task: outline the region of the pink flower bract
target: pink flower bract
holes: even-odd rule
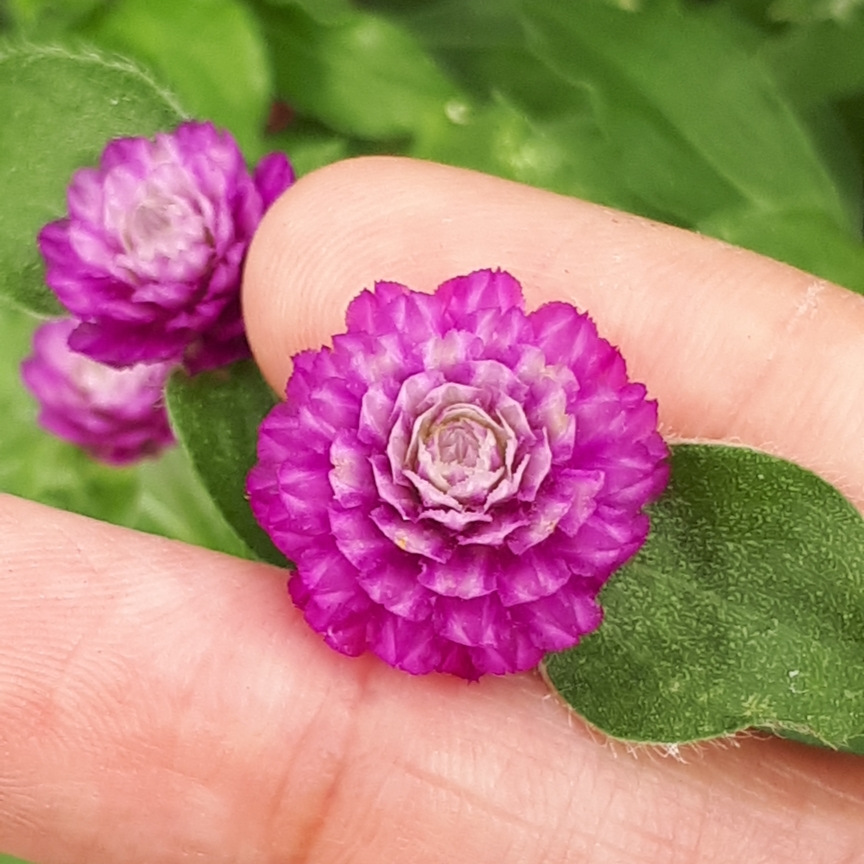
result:
[[[27,387],[40,403],[39,423],[48,431],[82,448],[98,460],[115,465],[127,464],[157,453],[174,442],[163,401],[164,384],[172,366],[167,363],[137,366],[120,370],[101,364],[68,349],[68,337],[76,325],[71,319],[42,324],[33,335],[33,354],[22,363],[22,377]]]
[[[77,170],[67,191],[68,217],[46,225],[39,234],[39,246],[47,265],[46,280],[63,305],[80,321],[69,340],[73,349],[103,363],[123,368],[142,362],[174,361],[193,373],[240,359],[249,353],[240,312],[239,291],[242,264],[253,233],[267,207],[294,179],[288,160],[278,152],[265,157],[251,176],[232,137],[207,123],[186,122],[169,134],[112,140],[103,151],[99,167]]]
[[[643,507],[661,493],[668,479],[667,448],[657,431],[656,403],[647,400],[645,386],[629,382],[621,354],[598,335],[592,320],[566,303],[550,303],[526,315],[520,284],[504,271],[481,271],[443,283],[433,296],[383,281],[356,297],[347,311],[347,333],[333,338],[333,347],[297,354],[285,401],[261,425],[257,463],[247,479],[252,509],[279,549],[297,564],[288,589],[310,625],[335,649],[353,656],[369,649],[390,664],[416,674],[442,670],[468,679],[533,668],[546,652],[568,649],[601,623],[597,594],[610,575],[641,548],[650,527]]]

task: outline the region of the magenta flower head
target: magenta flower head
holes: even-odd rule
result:
[[[285,403],[276,407],[261,426],[257,464],[247,478],[251,505],[259,522],[298,569],[289,582],[290,594],[308,622],[333,648],[353,656],[369,649],[389,663],[414,674],[442,670],[468,679],[533,668],[546,652],[570,648],[602,621],[596,595],[610,575],[642,546],[650,525],[642,507],[659,495],[667,482],[667,448],[658,433],[656,403],[646,400],[646,387],[628,381],[622,355],[598,335],[593,321],[565,303],[550,303],[526,315],[520,284],[506,272],[481,271],[443,283],[433,296],[383,281],[356,298],[347,311],[347,333],[333,338],[333,347],[296,355]]]
[[[233,137],[208,123],[186,122],[170,134],[113,140],[104,149],[98,169],[84,168],[75,173],[68,191],[68,217],[45,226],[39,234],[39,246],[47,265],[46,280],[58,299],[80,322],[70,337],[72,348],[100,362],[119,367],[162,361],[180,362],[192,373],[240,359],[249,353],[241,317],[239,295],[241,270],[250,240],[266,209],[295,179],[287,159],[278,152],[264,158],[251,177]]]
[[[39,422],[46,430],[82,448],[98,460],[115,465],[123,465],[157,453],[174,442],[162,400],[165,381],[172,367],[167,363],[140,365],[120,370],[99,363],[68,349],[68,339],[77,322],[65,320],[44,323],[34,333],[33,354],[22,363],[22,377],[27,387],[40,404]]]

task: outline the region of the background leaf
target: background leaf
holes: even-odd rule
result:
[[[0,864],[27,864],[27,862],[22,859],[19,859],[9,855],[5,855],[0,852]]]
[[[355,14],[355,7],[350,0],[267,0],[272,6],[284,6],[293,5],[302,9],[307,15],[324,24],[338,23],[347,20]]]
[[[238,0],[121,0],[110,5],[103,14],[94,17],[78,32],[104,48],[117,51],[147,65],[163,79],[178,96],[191,115],[210,121],[233,132],[248,160],[255,161],[264,152],[261,138],[269,110],[272,93],[271,70],[257,20],[246,5]]]
[[[122,61],[109,60],[95,54],[70,54],[58,49],[26,47],[0,49],[0,167],[0,293],[0,297],[39,315],[61,314],[61,308],[44,283],[44,270],[36,245],[36,234],[45,223],[63,216],[66,210],[65,189],[74,170],[86,164],[94,164],[109,138],[125,135],[146,135],[177,125],[183,114],[171,97],[152,83],[147,74]]]
[[[157,460],[148,460],[138,465],[139,493],[136,511],[128,523],[129,527],[243,558],[254,558],[248,547],[238,537],[212,499],[191,465],[187,455],[179,446],[167,451]]]
[[[741,448],[704,445],[680,445],[673,448],[672,479],[666,494],[652,509],[652,533],[639,555],[612,578],[602,592],[605,622],[577,648],[546,657],[546,675],[565,700],[593,724],[614,737],[639,742],[682,743],[725,735],[750,727],[799,733],[834,747],[856,749],[864,738],[864,522],[856,509],[831,486],[804,469],[765,454]]]
[[[0,490],[85,515],[129,525],[137,513],[139,482],[136,470],[109,468],[93,461],[80,450],[43,431],[36,426],[37,405],[22,385],[18,372],[21,360],[29,353],[31,334],[36,321],[10,309],[0,307],[0,414],[3,418],[3,432],[0,436]]]
[[[395,139],[411,135],[424,124],[428,113],[443,112],[445,104],[458,93],[411,35],[384,17],[356,11],[350,18],[323,23],[295,5],[271,6],[259,0],[256,7],[269,40],[278,93],[303,115],[319,120],[338,132],[368,140]]]
[[[0,490],[63,509],[238,556],[249,554],[214,505],[179,448],[168,450],[158,459],[147,459],[133,467],[115,468],[96,462],[78,448],[40,429],[36,422],[38,406],[24,387],[19,374],[20,363],[30,352],[31,334],[38,321],[10,308],[0,307],[0,414],[3,418],[3,433],[0,437]]]
[[[245,478],[255,461],[258,430],[261,420],[277,401],[275,395],[263,379],[253,361],[249,359],[218,370],[191,377],[176,372],[169,381],[167,402],[173,428],[187,452],[198,475],[218,508],[239,537],[260,559],[285,567],[285,557],[276,550],[269,538],[254,519],[245,496]]]
[[[845,98],[860,93],[864,87],[864,17],[864,8],[860,8],[853,20],[843,23],[828,21],[805,27],[791,28],[766,43],[761,49],[760,54],[770,65],[778,79],[802,103]]]
[[[585,0],[576,6],[564,0],[547,0],[543,3],[523,2],[523,17],[536,55],[558,73],[568,87],[589,88],[612,145],[619,148],[621,168],[636,194],[661,206],[671,217],[689,225],[713,213],[748,203],[772,210],[817,210],[855,237],[860,230],[857,209],[852,212],[840,184],[821,159],[806,123],[798,116],[769,71],[755,56],[758,35],[721,8],[701,13],[669,3],[651,5],[637,16],[593,0]]]
[[[769,9],[769,15],[774,19],[780,21],[805,22],[829,20],[844,23],[848,22],[862,10],[862,0],[812,0],[772,0]]]
[[[618,159],[604,130],[599,126],[588,92],[562,85],[560,77],[537,59],[528,47],[517,4],[504,0],[493,5],[479,0],[440,0],[434,3],[402,4],[395,11],[401,24],[416,37],[463,92],[447,102],[444,111],[428,115],[408,152],[413,156],[479,170],[558,192],[661,218],[664,212],[634,193],[624,180]],[[393,5],[379,0],[371,6],[388,9]]]
[[[18,34],[31,39],[48,39],[55,38],[66,30],[70,29],[100,6],[104,5],[107,0],[5,0],[0,6],[0,25],[4,24]]]

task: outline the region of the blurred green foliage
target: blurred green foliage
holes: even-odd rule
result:
[[[585,198],[714,235],[782,259],[863,291],[861,241],[864,121],[864,3],[821,0],[481,0],[119,0],[5,0],[0,23],[8,37],[59,43],[75,49],[86,44],[133,59],[173,92],[190,115],[209,118],[233,131],[252,162],[269,149],[285,148],[302,173],[357,153],[402,153],[465,166]]]

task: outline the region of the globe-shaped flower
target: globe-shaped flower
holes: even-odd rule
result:
[[[352,656],[369,649],[394,666],[418,674],[440,669],[467,678],[533,668],[546,652],[568,648],[601,623],[597,594],[610,574],[637,551],[650,528],[642,507],[660,494],[667,480],[667,449],[656,428],[656,403],[646,400],[646,387],[628,381],[623,357],[598,334],[592,321],[567,304],[550,303],[526,315],[520,285],[506,272],[481,271],[443,283],[433,296],[385,281],[354,299],[347,312],[347,333],[333,338],[333,347],[296,355],[285,403],[276,407],[261,426],[257,464],[247,479],[251,505],[260,523],[298,569],[289,582],[289,592],[311,626],[334,648]]]
[[[172,366],[168,363],[144,364],[120,370],[99,363],[68,349],[68,339],[76,324],[72,319],[45,323],[36,330],[33,340],[33,354],[22,363],[22,376],[25,384],[40,404],[38,420],[41,426],[61,438],[81,447],[98,460],[116,465],[126,464],[156,453],[174,443],[163,401],[164,384]]]
[[[68,217],[45,226],[39,234],[39,246],[47,265],[46,280],[61,302],[80,322],[70,338],[72,349],[119,368],[142,362],[170,361],[183,363],[191,373],[215,367],[249,355],[240,312],[239,291],[242,264],[253,233],[267,207],[294,179],[286,157],[278,152],[265,157],[251,177],[231,135],[218,131],[209,123],[187,122],[171,133],[154,137],[116,139],[105,147],[98,169],[84,168],[74,174],[68,193]]]

